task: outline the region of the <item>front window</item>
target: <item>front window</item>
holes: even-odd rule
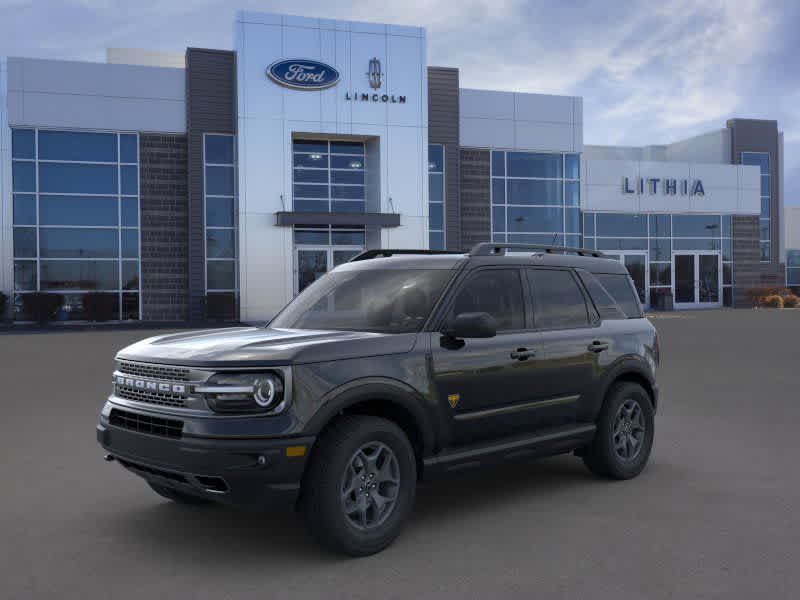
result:
[[[445,249],[444,214],[445,185],[444,180],[444,146],[440,144],[429,144],[429,249],[440,250]]]
[[[293,177],[293,205],[295,211],[350,212],[361,213],[365,212],[365,144],[359,141],[295,140],[292,143]]]
[[[759,166],[761,175],[760,181],[761,195],[760,232],[759,240],[760,246],[760,260],[768,263],[771,259],[770,219],[771,215],[770,207],[771,201],[770,158],[769,152],[741,152],[741,163],[744,165]]]
[[[55,315],[56,320],[83,320],[92,316],[89,307],[102,304],[109,320],[135,320],[140,318],[140,236],[138,135],[131,133],[39,130],[12,129],[12,160],[14,288],[15,319],[27,320],[26,300],[32,292],[47,292],[57,295],[59,306]]]
[[[330,273],[311,284],[270,323],[271,328],[359,331],[382,333],[410,333],[420,331],[454,271],[445,269],[384,269],[349,269]]]
[[[491,164],[492,242],[530,243],[573,246],[580,246],[580,156],[575,154],[519,152],[495,150],[491,152]]]

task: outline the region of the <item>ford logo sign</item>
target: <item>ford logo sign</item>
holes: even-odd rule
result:
[[[276,61],[267,68],[267,76],[277,83],[289,88],[307,90],[317,90],[332,87],[340,80],[340,74],[336,69],[322,62],[305,59],[288,59]]]

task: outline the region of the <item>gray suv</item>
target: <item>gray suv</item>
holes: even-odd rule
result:
[[[313,535],[328,547],[354,556],[380,552],[396,538],[413,507],[417,481],[458,469],[531,456],[575,453],[594,474],[618,480],[634,477],[643,470],[651,450],[659,391],[655,379],[659,353],[656,331],[643,314],[633,283],[623,265],[593,250],[486,243],[467,253],[370,249],[316,281],[291,302],[265,328],[241,327],[162,335],[133,344],[118,353],[112,392],[102,410],[96,435],[108,458],[143,478],[160,495],[180,503],[218,502],[262,508],[282,495],[295,499]]]

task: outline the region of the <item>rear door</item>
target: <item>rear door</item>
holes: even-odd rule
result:
[[[599,355],[608,351],[609,341],[601,335],[600,320],[577,277],[570,269],[546,268],[525,268],[526,278],[532,300],[534,324],[538,335],[541,352],[536,383],[548,402],[539,411],[543,427],[557,427],[580,422],[594,396],[595,387],[600,384]]]

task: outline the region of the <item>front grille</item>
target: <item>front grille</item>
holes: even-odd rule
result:
[[[165,437],[174,438],[182,438],[183,421],[156,417],[120,410],[115,408],[111,410],[109,421],[111,425],[122,428],[143,433]]]
[[[120,361],[118,371],[122,373],[143,377],[171,381],[190,381],[190,369],[186,368],[166,366],[126,361]]]
[[[115,395],[121,398],[163,406],[178,407],[185,407],[186,403],[186,397],[179,394],[157,392],[135,388],[131,388],[117,385]]]

